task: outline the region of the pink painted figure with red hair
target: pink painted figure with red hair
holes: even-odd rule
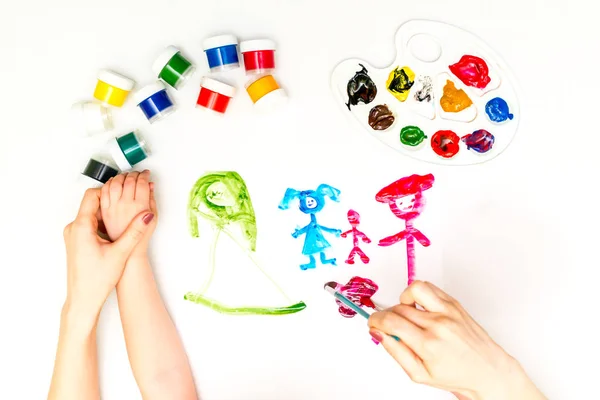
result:
[[[346,261],[344,261],[348,264],[353,264],[355,263],[354,259],[357,254],[359,255],[361,261],[365,264],[369,263],[370,259],[359,247],[360,239],[365,243],[371,243],[371,239],[370,239],[362,232],[357,229],[357,228],[360,223],[360,214],[354,210],[350,209],[347,214],[348,221],[353,228],[345,232],[341,233],[341,238],[346,238],[348,234],[351,234],[353,239],[353,247]]]
[[[434,182],[434,177],[431,173],[423,176],[419,175],[413,175],[402,178],[385,187],[378,192],[376,196],[376,201],[388,204],[391,210],[396,217],[405,221],[405,229],[394,235],[384,238],[379,241],[379,246],[389,246],[406,239],[407,257],[408,286],[415,280],[415,238],[423,247],[428,247],[431,242],[424,234],[414,227],[413,221],[421,214],[425,205],[425,199],[422,192],[431,188]]]
[[[359,307],[366,307],[376,309],[376,307],[371,298],[378,289],[378,284],[369,279],[356,276],[351,278],[345,286],[338,283],[335,289],[346,297]],[[356,312],[338,300],[335,301],[339,307],[339,313],[346,318],[351,318],[355,316]]]

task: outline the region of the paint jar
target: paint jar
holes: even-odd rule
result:
[[[91,157],[83,171],[81,174],[93,180],[93,185],[98,186],[107,182],[111,178],[119,174],[118,168],[110,158],[103,154],[99,154]]]
[[[237,50],[237,46],[238,42],[236,37],[232,35],[221,35],[208,38],[204,40],[203,45],[204,50],[207,57],[209,67],[212,72],[224,71],[234,69],[239,67],[239,60]]]
[[[178,89],[184,85],[187,80],[191,77],[195,69],[191,62],[182,56],[178,48],[174,46],[168,46],[157,58],[153,64],[152,69],[156,77],[157,77],[172,87]]]
[[[137,104],[139,108],[151,124],[164,118],[175,111],[175,106],[168,94],[165,85],[159,81],[145,86],[136,92],[134,96]]]
[[[109,70],[100,70],[96,87],[94,93],[94,97],[100,101],[106,106],[108,105],[117,107],[121,107],[124,103],[129,93],[133,88],[135,84],[134,81],[122,75]]]
[[[231,99],[235,93],[235,87],[231,86],[219,81],[207,77],[203,77],[200,92],[197,101],[197,106],[206,108],[222,114],[225,112]]]
[[[280,88],[276,80],[272,75],[268,74],[269,75],[258,75],[246,84],[246,90],[255,106],[256,107],[262,110],[267,110],[275,108],[287,102],[287,96],[284,90]]]
[[[240,43],[240,51],[243,56],[245,70],[247,74],[266,73],[272,72],[275,68],[275,44],[272,40],[264,39],[257,40],[244,41]]]
[[[108,131],[113,129],[113,125],[111,113],[109,109],[100,104],[95,102],[84,101],[73,104],[71,108],[71,116],[73,127],[76,132],[84,132],[88,135],[91,135]]]
[[[149,147],[145,141],[135,130],[127,134],[111,139],[108,143],[108,151],[116,164],[121,171],[128,171],[135,165],[149,157],[151,153]]]

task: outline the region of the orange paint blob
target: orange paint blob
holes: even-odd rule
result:
[[[456,113],[464,110],[472,105],[473,103],[464,90],[456,88],[454,82],[447,80],[446,84],[443,90],[443,95],[440,100],[440,104],[442,108],[445,112],[451,112]]]

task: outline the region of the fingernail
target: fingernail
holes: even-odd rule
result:
[[[154,216],[154,214],[152,213],[148,213],[142,218],[143,222],[147,225],[153,220]]]
[[[383,335],[379,332],[374,330],[370,330],[369,333],[372,337],[374,339],[378,342],[382,342],[384,340]]]

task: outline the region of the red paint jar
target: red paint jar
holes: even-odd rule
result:
[[[225,113],[231,98],[235,95],[235,88],[222,82],[206,77],[202,79],[200,92],[197,101],[197,106],[209,109],[222,114]]]
[[[243,56],[245,70],[247,74],[271,73],[275,68],[275,44],[272,40],[266,39],[254,40],[244,41],[240,43],[240,51]]]

